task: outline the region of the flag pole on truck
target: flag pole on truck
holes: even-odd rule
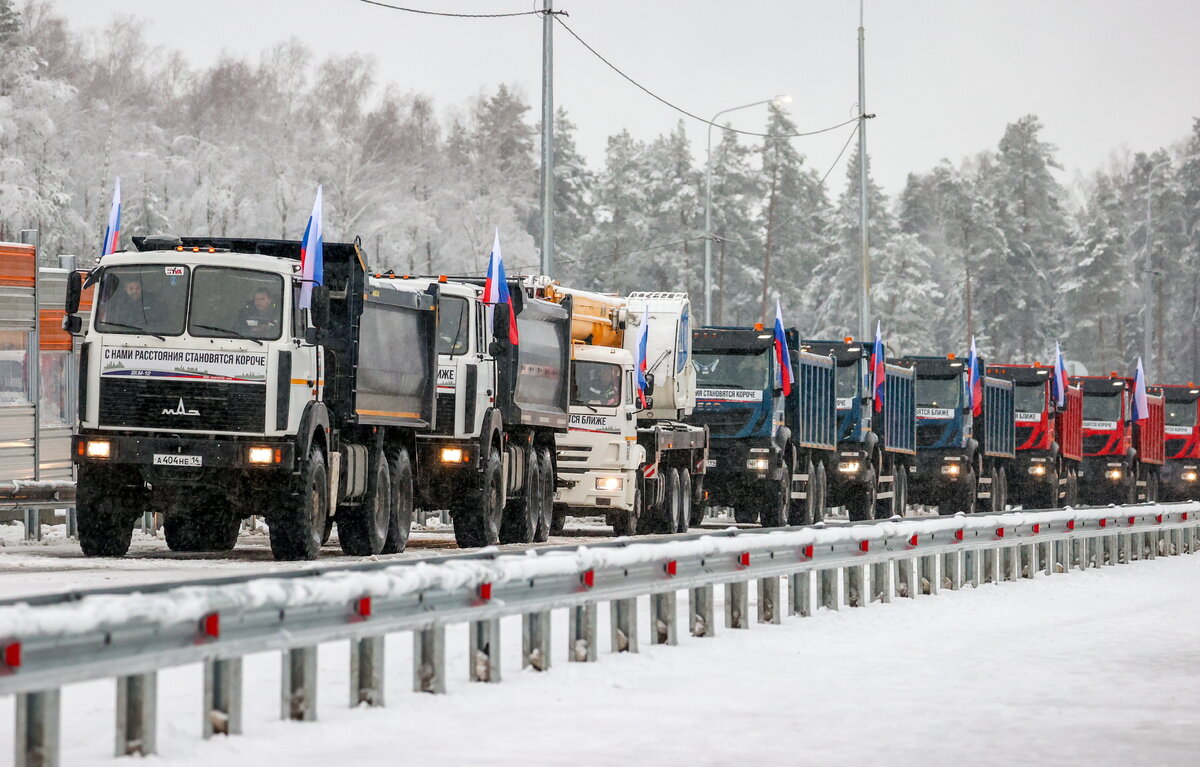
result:
[[[774,328],[774,342],[776,358],[779,369],[781,387],[785,396],[790,396],[793,382],[793,377],[791,359],[786,340],[780,300],[777,297],[777,310]]]
[[[483,302],[489,306],[489,321],[494,326],[494,310],[496,305],[503,304],[507,305],[509,317],[508,330],[509,343],[518,344],[518,331],[511,297],[508,287],[506,275],[503,263],[499,237],[497,228],[495,234],[493,247],[489,257],[489,262],[483,297]]]
[[[106,229],[100,255],[101,257],[117,252],[120,234],[121,203],[120,198],[120,182],[119,177],[115,180],[113,197]]]
[[[877,321],[877,328],[870,361],[873,385],[872,394],[874,401],[873,407],[875,412],[882,412],[884,401],[884,391],[886,376],[886,354],[881,334],[881,321]]]
[[[302,239],[300,256],[302,280],[299,308],[310,309],[313,285],[323,285],[323,236],[322,213],[322,192],[323,188],[320,184],[317,190],[313,208]]]
[[[1056,354],[1054,371],[1052,377],[1052,393],[1055,399],[1056,406],[1060,409],[1066,407],[1067,396],[1068,376],[1065,361],[1059,344],[1056,340]]]
[[[1139,422],[1147,420],[1149,407],[1147,399],[1145,376],[1142,359],[1139,355],[1135,374],[1134,387],[1132,401],[1133,411],[1131,420],[1135,422]]]

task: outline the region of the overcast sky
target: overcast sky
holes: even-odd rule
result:
[[[868,146],[876,178],[891,195],[899,191],[908,172],[995,146],[1006,123],[1032,111],[1046,124],[1045,138],[1058,146],[1064,182],[1104,166],[1115,151],[1151,149],[1183,139],[1200,111],[1200,0],[866,0],[867,108],[879,116],[869,123]],[[801,131],[829,125],[851,117],[857,97],[857,0],[556,0],[556,7],[569,11],[567,23],[596,49],[645,86],[686,109],[706,117],[723,109],[785,93]],[[379,78],[434,96],[443,107],[505,82],[521,87],[538,115],[540,108],[542,23],[538,17],[486,20],[432,18],[373,7],[354,0],[56,0],[75,28],[98,31],[118,13],[142,18],[152,43],[178,47],[196,64],[209,64],[224,52],[252,56],[289,35],[303,39],[320,54],[356,51],[377,57]],[[581,149],[598,166],[608,136],[624,127],[643,140],[671,130],[680,115],[649,98],[612,72],[560,29],[555,30],[555,99],[578,125]],[[395,4],[467,12],[521,11],[535,8],[535,0],[392,0]],[[821,137],[797,139],[797,146],[823,174],[846,140],[848,128]],[[723,117],[746,130],[762,130],[766,109],[760,106]],[[705,125],[687,120],[699,163],[704,161]],[[843,168],[830,177],[835,189],[842,188]]]

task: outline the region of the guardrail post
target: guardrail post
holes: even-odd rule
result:
[[[1128,564],[1131,560],[1131,550],[1132,548],[1130,539],[1131,533],[1118,533],[1118,555],[1117,562]]]
[[[1022,544],[1016,547],[1019,551],[1020,560],[1019,573],[1021,578],[1033,578],[1035,572],[1038,568],[1037,556],[1039,547],[1037,543],[1031,544]]]
[[[1102,563],[1112,566],[1119,563],[1119,535],[1115,534],[1108,534],[1103,537],[1103,551],[1100,559]]]
[[[206,660],[204,664],[204,690],[202,735],[206,740],[215,734],[228,735],[242,734],[242,658]]]
[[[385,653],[383,635],[350,640],[350,708],[365,704],[372,707],[384,705],[384,687]]]
[[[735,581],[726,584],[725,593],[725,627],[732,629],[749,629],[749,611],[748,602],[749,590],[747,581]]]
[[[842,594],[842,581],[840,568],[830,568],[818,570],[818,598],[819,606],[832,610],[839,610],[843,603]]]
[[[593,601],[570,607],[569,620],[569,643],[568,656],[570,662],[594,662],[598,659],[597,636],[597,605]]]
[[[903,597],[915,598],[919,590],[916,572],[916,557],[907,556],[898,558],[895,563],[896,571],[896,585],[897,593]]]
[[[846,605],[852,607],[863,607],[870,603],[870,594],[868,593],[867,566],[855,564],[844,567],[845,577],[845,588],[844,595]]]
[[[1186,530],[1186,548],[1189,553],[1195,553],[1197,550],[1198,541],[1197,540],[1197,527],[1193,525]]]
[[[615,653],[627,652],[632,653],[638,653],[638,638],[636,608],[637,604],[636,598],[616,599],[610,602],[610,619],[611,651]]]
[[[42,534],[40,520],[41,516],[40,509],[34,508],[24,508],[23,513],[24,533],[22,538],[26,541],[42,541]]]
[[[501,679],[500,650],[501,646],[499,618],[473,621],[469,625],[469,680],[475,682],[499,683]]]
[[[1054,574],[1056,567],[1057,558],[1055,553],[1057,548],[1056,542],[1047,541],[1039,545],[1041,556],[1041,570],[1046,575]]]
[[[311,721],[316,720],[317,686],[317,646],[286,649],[282,654],[282,677],[281,718],[286,720]]]
[[[809,617],[813,614],[812,585],[811,571],[805,570],[789,574],[789,614],[804,617]]]
[[[652,634],[652,644],[674,646],[678,643],[677,628],[677,592],[670,591],[650,595],[650,623]]]
[[[943,560],[943,566],[949,586],[949,590],[957,590],[961,589],[963,581],[963,572],[962,551],[954,551],[944,555]]]
[[[78,521],[77,512],[75,507],[70,507],[65,510],[65,534],[67,538],[74,539],[78,539]]]
[[[935,555],[920,556],[920,586],[919,593],[923,594],[934,595],[938,594],[940,585],[939,576],[939,557]]]
[[[15,718],[16,722],[14,742],[15,767],[58,767],[60,760],[60,689],[16,694]]]
[[[1159,551],[1160,531],[1156,529],[1148,531],[1143,534],[1146,554],[1147,559],[1152,560],[1156,558]]]
[[[143,531],[152,536],[158,537],[158,520],[157,515],[153,512],[144,512],[142,516],[141,527]]]
[[[714,601],[713,585],[710,584],[689,589],[689,623],[691,635],[695,637],[713,637],[716,633]]]
[[[1001,551],[990,547],[985,549],[981,549],[979,553],[982,559],[983,569],[983,580],[987,583],[998,583],[1000,580],[1000,567]]]
[[[1081,570],[1085,570],[1089,565],[1088,561],[1090,556],[1090,543],[1087,537],[1079,536],[1069,541],[1068,545],[1070,549],[1070,567]]]
[[[894,576],[895,569],[893,561],[889,560],[871,565],[871,599],[884,603],[891,603],[895,589]]]
[[[981,551],[974,549],[965,549],[962,553],[962,557],[965,571],[964,578],[970,585],[976,588],[980,587],[984,579],[983,574],[982,559],[980,555]]]
[[[116,681],[117,700],[116,705],[116,733],[115,756],[135,755],[148,756],[156,753],[156,730],[157,676],[155,672],[118,677]]]
[[[436,694],[446,693],[445,664],[445,626],[438,625],[429,628],[414,631],[413,667],[414,671],[413,684],[414,691]]]
[[[758,580],[758,588],[757,622],[761,623],[782,624],[782,612],[780,608],[780,576],[772,576]]]
[[[537,671],[545,671],[550,668],[551,658],[550,645],[551,623],[551,614],[548,610],[522,614],[522,668],[531,667]]]

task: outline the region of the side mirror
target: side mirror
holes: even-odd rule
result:
[[[645,393],[648,397],[653,394],[655,386],[655,378],[653,373],[645,373],[646,384]]]
[[[74,315],[78,312],[80,304],[82,291],[82,274],[77,271],[70,271],[67,276],[67,284],[65,304],[65,310],[67,315]]]
[[[783,392],[782,386],[773,388],[773,395],[776,397],[782,396]]]
[[[63,317],[62,324],[62,329],[67,332],[73,335],[79,334],[82,329],[82,318],[75,314],[69,314]]]
[[[494,358],[496,358],[502,355],[504,350],[504,343],[498,339],[493,339],[488,346],[488,354]]]
[[[327,335],[326,331],[320,328],[306,328],[304,336],[305,342],[311,345],[317,346],[324,345],[326,341]]]
[[[329,287],[322,285],[314,285],[312,289],[310,315],[313,326],[319,329],[325,329],[329,326],[330,308]]]

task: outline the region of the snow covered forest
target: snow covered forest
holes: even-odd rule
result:
[[[114,177],[121,177],[124,195],[123,234],[174,233],[300,237],[317,183],[325,184],[326,239],[361,237],[375,269],[424,273],[483,273],[494,228],[499,227],[510,274],[535,271],[540,238],[537,111],[520,85],[488,86],[466,104],[439,103],[416,83],[380,82],[368,51],[318,61],[296,38],[279,43],[258,57],[227,56],[208,69],[188,66],[180,52],[146,39],[136,19],[115,19],[103,34],[82,36],[45,0],[22,5],[0,0],[0,239],[15,239],[20,228],[40,228],[47,264],[59,253],[97,253]],[[1155,275],[1155,365],[1163,381],[1200,380],[1200,120],[1180,127],[1177,145],[1115,151],[1109,165],[1067,188],[1039,117],[1014,115],[993,147],[914,172],[894,199],[872,184],[873,307],[896,353],[962,352],[972,332],[989,360],[1049,359],[1056,339],[1092,372],[1129,371],[1141,342],[1143,287]],[[822,177],[830,158],[807,158],[803,139],[745,140],[725,131],[713,149],[714,319],[728,325],[759,321],[780,292],[789,320],[811,337],[845,337],[857,326],[859,158],[851,153],[844,192],[835,197]],[[704,247],[704,152],[690,143],[680,123],[648,142],[623,131],[610,137],[601,163],[589,163],[576,148],[568,105],[556,115],[556,276],[575,285],[613,291],[647,288],[690,291],[700,306]],[[772,104],[767,132],[778,135],[797,130],[786,109]]]

